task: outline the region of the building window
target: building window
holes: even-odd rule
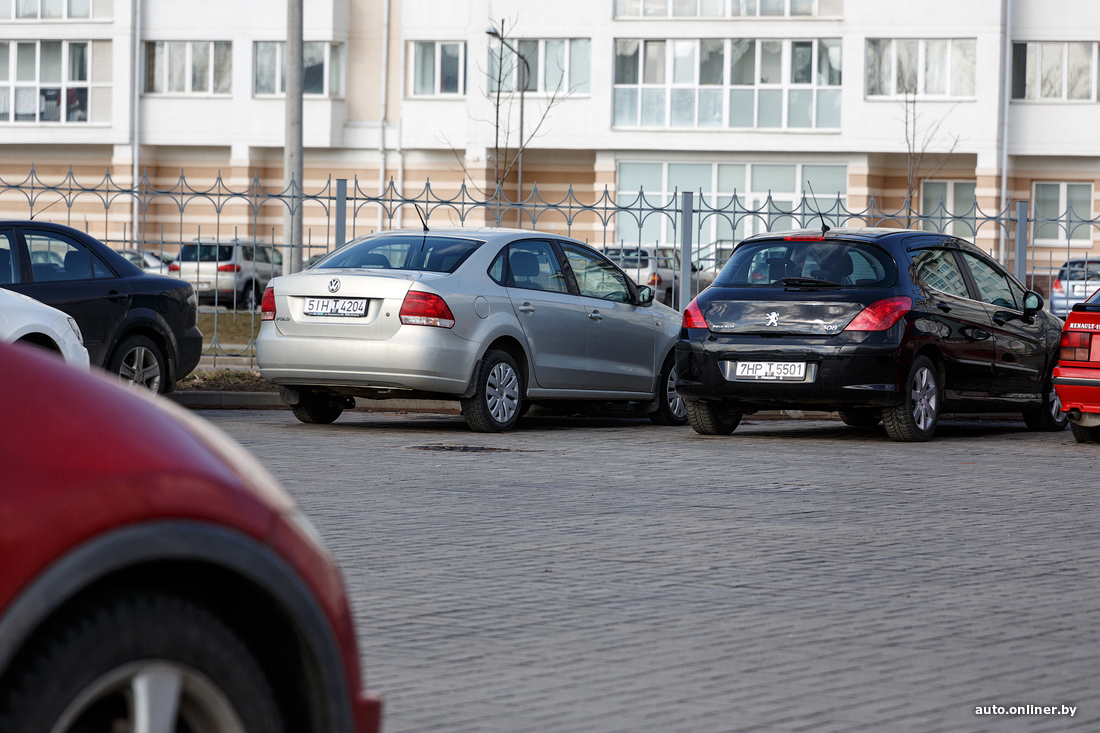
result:
[[[87,41],[6,41],[0,42],[0,122],[85,123],[89,121],[89,77],[91,44]]]
[[[1047,183],[1035,183],[1033,196],[1036,222],[1034,223],[1033,238],[1036,245],[1091,247],[1093,225],[1089,222],[1092,218],[1092,183],[1051,182]]]
[[[15,20],[59,20],[70,19],[77,20],[90,18],[91,12],[91,0],[0,0],[0,20],[8,20],[13,18],[13,10]]]
[[[181,42],[147,41],[144,45],[144,83],[143,90],[145,94],[172,94],[227,95],[231,93],[232,65],[232,42]]]
[[[614,103],[614,123],[615,127],[732,128],[815,128],[836,129],[840,127],[841,39],[714,39],[686,40],[616,39]]]
[[[1093,71],[1097,66],[1097,44],[1092,42],[1014,43],[1012,63],[1012,98],[1032,100],[1074,100],[1091,101],[1097,98]]]
[[[920,213],[934,218],[930,220],[922,220],[922,228],[926,231],[943,232],[972,241],[975,235],[976,185],[975,181],[927,180],[921,183]],[[945,220],[950,217],[964,217],[950,222]],[[945,217],[941,221],[938,217]]]
[[[418,41],[410,44],[413,65],[412,94],[416,96],[455,95],[465,94],[465,68],[466,44],[459,42],[446,42]]]
[[[894,97],[913,95],[919,98],[975,98],[976,39],[868,39],[866,45],[866,79],[865,92],[868,97]]]
[[[818,226],[820,211],[831,227],[842,226],[845,220],[842,209],[847,201],[847,168],[843,165],[772,164],[751,163],[619,162],[616,198],[621,206],[642,205],[637,211],[618,213],[616,227],[616,241],[622,244],[675,244],[681,240],[676,231],[676,192],[691,191],[702,197],[702,212],[699,217],[697,237],[700,256],[706,261],[713,259],[719,265],[724,264],[736,242],[757,233]],[[649,212],[651,208],[669,206],[669,212]],[[759,214],[745,214],[746,210],[763,212]],[[733,205],[734,195],[737,199],[736,212]]]
[[[305,95],[335,98],[342,96],[343,43],[305,42],[303,46],[303,91]],[[272,96],[285,94],[286,77],[285,66],[285,43],[280,41],[261,41],[254,44],[253,93],[257,96]]]
[[[787,17],[814,16],[818,14],[817,0],[729,0],[728,4],[726,0],[615,0],[615,18],[721,17]]]
[[[587,95],[590,91],[590,39],[527,39],[508,42],[526,58],[529,71],[525,91],[551,94],[570,93]],[[519,89],[520,76],[524,71],[522,62],[514,53],[496,39],[492,39],[489,46],[488,71],[488,88],[491,94],[498,91],[510,92]]]

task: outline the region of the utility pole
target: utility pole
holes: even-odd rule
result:
[[[287,35],[284,49],[286,124],[284,148],[284,186],[290,198],[284,211],[284,274],[290,274],[302,270],[303,222],[302,218],[303,168],[303,17],[303,0],[288,0]]]

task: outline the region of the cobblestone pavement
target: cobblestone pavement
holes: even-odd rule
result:
[[[642,421],[528,418],[511,435],[475,435],[458,416],[346,413],[334,426],[302,426],[287,411],[211,412],[201,413],[251,449],[304,506],[342,566],[355,608],[368,684],[386,697],[385,733],[685,731],[1100,731],[1100,506],[1097,477],[1100,448],[1075,444],[1070,433],[1028,433],[1021,423],[946,423],[930,444],[892,444],[880,430],[859,430],[828,421],[748,421],[731,437],[703,438],[687,428],[659,428]],[[1076,715],[979,716],[976,706],[1076,706]],[[448,447],[496,448],[488,453],[438,449]]]

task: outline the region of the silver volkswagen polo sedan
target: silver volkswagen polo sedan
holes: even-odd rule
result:
[[[681,314],[654,301],[652,288],[637,285],[607,258],[579,241],[525,230],[453,228],[427,231],[393,231],[358,238],[304,272],[273,279],[263,295],[257,357],[262,376],[280,386],[280,395],[303,423],[331,423],[358,398],[457,399],[472,430],[495,433],[510,429],[531,404],[571,401],[634,403],[657,424],[685,424],[687,411],[676,393],[672,351],[680,329]]]

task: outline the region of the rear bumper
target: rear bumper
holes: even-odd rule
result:
[[[718,336],[699,340],[680,340],[676,345],[677,392],[688,400],[723,400],[758,409],[797,409],[894,406],[903,403],[902,386],[905,370],[899,365],[899,344],[890,342],[822,344],[796,338],[771,340],[764,347],[760,340]],[[723,369],[723,363],[738,361],[807,362],[807,379],[801,382],[789,382],[729,379],[725,373],[733,374],[732,362]]]
[[[286,385],[398,389],[459,395],[467,390],[478,355],[480,344],[456,336],[449,329],[421,326],[402,326],[388,339],[323,338],[281,335],[273,322],[264,322],[257,337],[257,362],[263,377],[277,384]]]
[[[1064,410],[1077,409],[1084,413],[1100,413],[1100,369],[1057,366],[1054,371],[1053,383]]]

